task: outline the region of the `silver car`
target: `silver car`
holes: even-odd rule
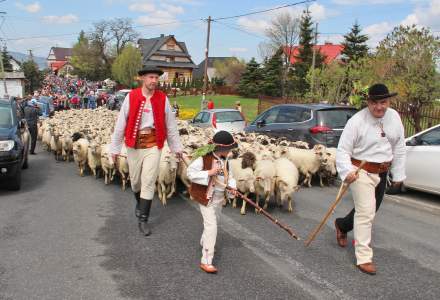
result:
[[[200,112],[195,116],[191,122],[192,126],[204,128],[211,128],[215,131],[223,130],[232,133],[237,133],[243,131],[246,126],[246,122],[244,117],[242,113],[235,109],[212,109],[208,110],[204,110]]]

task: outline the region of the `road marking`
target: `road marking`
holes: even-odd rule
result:
[[[335,285],[323,279],[319,275],[308,268],[298,261],[290,257],[280,249],[269,243],[254,233],[224,214],[222,214],[221,229],[240,241],[243,245],[277,271],[287,279],[307,292],[313,297],[317,299],[353,299],[348,295]],[[181,195],[179,196],[188,202],[194,209],[199,210],[199,206],[193,201]]]

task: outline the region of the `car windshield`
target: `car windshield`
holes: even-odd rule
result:
[[[216,112],[216,121],[217,123],[232,122],[244,121],[242,116],[239,111],[226,111],[222,112]]]
[[[11,128],[13,125],[13,117],[11,107],[8,105],[4,105],[0,104],[0,128]]]
[[[333,109],[331,110],[322,110],[318,111],[318,124],[322,126],[327,126],[331,128],[344,128],[347,122],[357,111],[354,109]]]

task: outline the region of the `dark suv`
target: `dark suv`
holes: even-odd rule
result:
[[[0,99],[0,182],[5,183],[7,188],[14,190],[20,189],[21,181],[21,169],[27,168],[28,162],[29,134],[25,120],[19,120],[20,116],[17,110],[17,105],[15,100],[4,99]]]
[[[336,147],[343,129],[348,120],[358,111],[352,107],[324,104],[284,104],[272,107],[261,114],[247,127],[245,128],[245,132],[254,132],[276,137],[285,137],[293,141],[305,141],[311,146],[318,144],[322,144],[328,147]]]

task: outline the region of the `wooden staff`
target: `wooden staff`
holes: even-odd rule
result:
[[[255,208],[256,208],[259,213],[261,213],[278,226],[288,232],[290,236],[297,240],[301,240],[300,239],[294,231],[286,225],[285,225],[276,219],[256,203],[251,200],[237,190],[233,189],[229,187],[226,187],[227,190],[232,193],[238,196]]]
[[[309,237],[305,243],[305,245],[307,248],[310,244],[315,238],[321,230],[324,225],[327,221],[330,216],[334,211],[336,207],[341,200],[343,195],[344,195],[348,188],[350,184],[344,181],[341,185],[335,200],[333,204],[332,204],[324,217],[321,222],[315,229]],[[354,174],[358,175],[363,166],[366,162],[367,161],[362,161]]]
[[[289,233],[290,236],[297,240],[301,240],[300,239],[294,231],[286,225],[285,225],[276,219],[266,211],[257,204],[241,193],[237,190],[229,187],[226,184],[216,180],[216,184],[223,186],[226,190],[237,196],[238,196],[255,208],[256,208],[259,213],[261,213],[274,223]],[[189,165],[188,164],[182,156],[182,160],[187,167]]]

